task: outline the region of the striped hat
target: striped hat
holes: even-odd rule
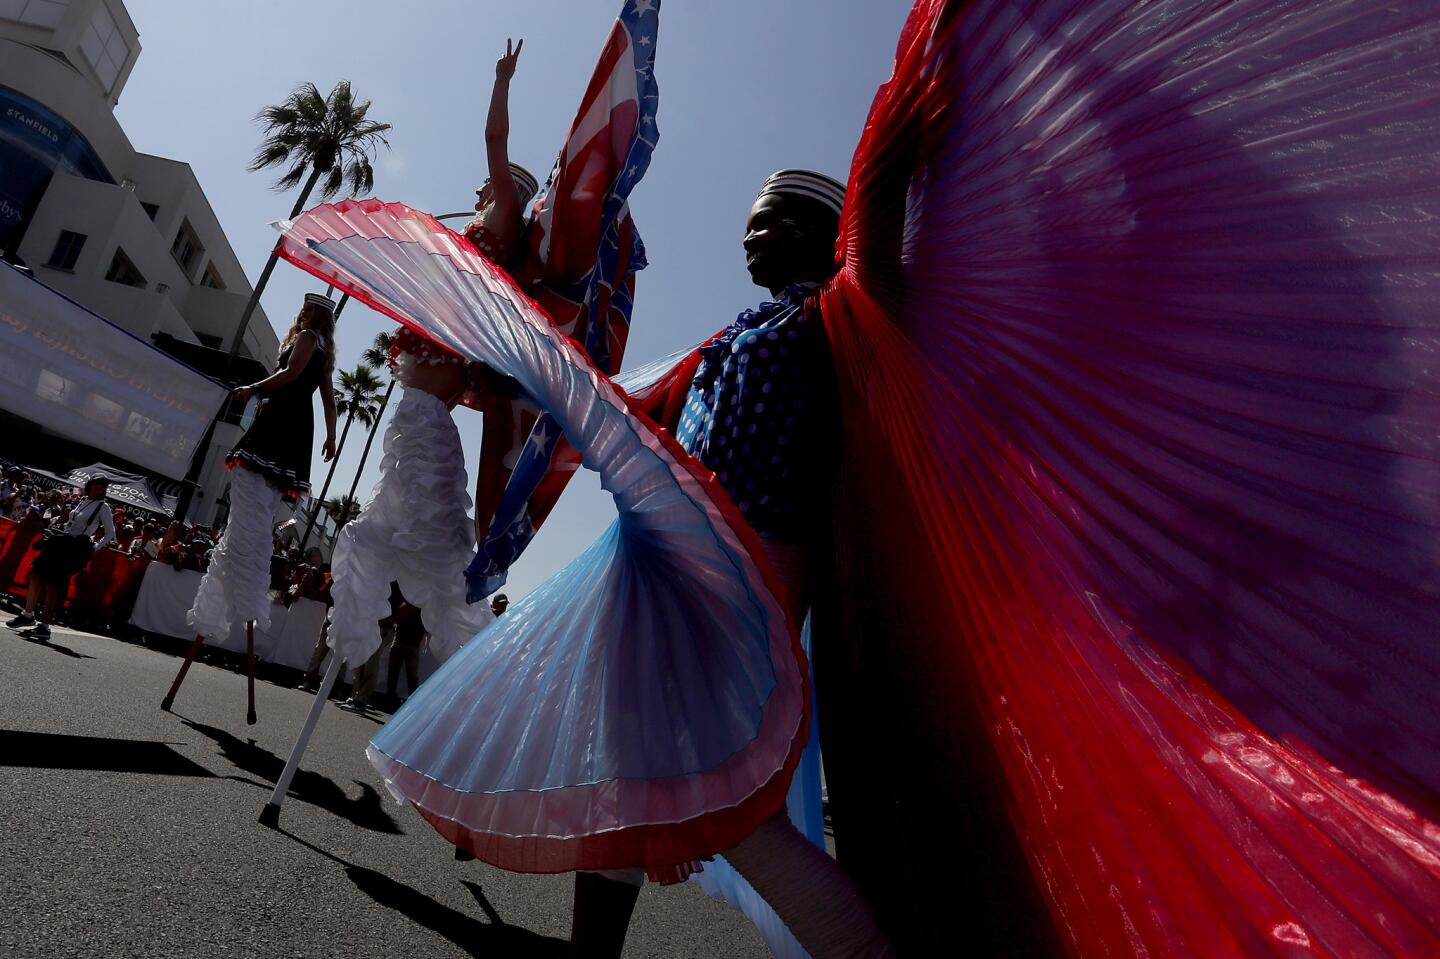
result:
[[[306,293],[304,300],[306,306],[317,306],[322,308],[333,314],[336,309],[336,302],[326,295],[315,293]]]
[[[775,194],[801,196],[817,201],[839,215],[842,207],[846,189],[844,184],[822,173],[798,169],[785,169],[772,174],[763,184],[757,198]]]
[[[515,163],[509,163],[509,169],[514,180],[519,198],[520,207],[525,207],[538,192],[539,186],[536,177],[523,167]]]

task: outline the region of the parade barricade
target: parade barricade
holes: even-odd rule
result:
[[[129,623],[145,632],[180,639],[192,639],[195,633],[186,620],[187,614],[192,606],[202,578],[201,573],[191,570],[176,570],[164,563],[153,563],[145,572]],[[308,664],[327,612],[327,607],[322,603],[298,597],[289,608],[279,604],[272,607],[269,626],[255,628],[255,650],[257,657],[265,661],[303,670]],[[210,642],[211,646],[242,654],[246,651],[246,628],[244,623],[235,623],[227,635]]]
[[[190,570],[177,570],[167,564],[154,562],[146,570],[131,614],[130,623],[145,632],[182,639],[194,638],[185,617],[192,605],[202,577],[200,573]]]
[[[306,598],[296,598],[288,609],[277,607],[272,616],[271,628],[262,647],[258,631],[256,640],[257,652],[266,661],[303,670],[308,665],[329,608],[325,604]]]
[[[29,570],[35,554],[33,548],[41,534],[38,530],[29,529],[10,519],[0,519],[0,588],[13,595],[25,596]]]
[[[96,553],[89,566],[72,580],[69,592],[69,606],[77,612],[107,620],[112,626],[128,621],[148,567],[155,564],[147,557],[133,557],[114,549],[107,548]]]
[[[145,632],[185,640],[192,639],[194,634],[186,620],[202,578],[200,573],[189,570],[176,570],[167,564],[156,562],[145,568],[129,623]],[[278,604],[273,608],[269,628],[255,630],[256,656],[264,661],[300,670],[307,668],[328,610],[326,604],[298,597],[288,608]],[[246,648],[245,625],[234,624],[228,635],[209,645],[243,654]],[[440,664],[427,645],[422,651],[419,660],[419,675],[422,682],[437,670]],[[381,656],[378,688],[384,691],[388,672],[389,650]],[[402,672],[396,691],[406,696],[411,692]]]

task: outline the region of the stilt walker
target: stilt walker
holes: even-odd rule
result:
[[[263,397],[254,423],[226,460],[232,473],[230,517],[187,618],[197,634],[160,708],[169,711],[195,657],[207,639],[227,636],[233,622],[247,623],[247,723],[254,724],[254,626],[268,626],[271,606],[268,595],[271,531],[275,513],[282,501],[293,502],[310,490],[309,475],[314,429],[312,395],[319,389],[325,416],[327,437],[321,454],[326,461],[333,459],[336,416],[332,384],[335,302],[322,294],[307,294],[302,308],[282,343],[276,372],[265,380],[235,390],[235,402],[244,403],[254,394]]]
[[[362,514],[342,531],[332,565],[334,602],[327,639],[337,658],[363,663],[380,644],[378,620],[388,615],[388,583],[397,581],[408,600],[423,609],[432,651],[444,660],[494,618],[484,599],[503,583],[504,575],[480,588],[472,565],[467,595],[466,566],[492,553],[513,558],[528,540],[529,517],[549,511],[578,461],[551,419],[484,364],[470,361],[441,339],[407,326],[396,333],[390,360],[403,391],[386,432],[380,480]],[[485,132],[489,177],[477,191],[476,218],[462,230],[466,244],[493,266],[520,276],[559,328],[582,343],[606,371],[616,371],[623,355],[636,272],[644,266],[644,254],[624,201],[645,170],[655,143],[652,15],[632,70],[643,67],[646,82],[633,101],[610,101],[611,86],[592,81],[544,195],[537,200],[538,180],[508,158],[508,91],[524,42],[508,43],[506,54],[499,58]],[[474,521],[470,519],[467,471],[451,411],[459,404],[485,411],[486,419]],[[273,826],[320,713],[318,706],[310,715],[260,821]],[[623,18],[613,28],[596,74],[620,68],[611,55],[629,29]],[[630,124],[625,132],[595,127],[585,121],[605,116]],[[322,701],[333,681],[333,662],[318,695]],[[476,558],[476,525],[487,548]],[[596,176],[608,181],[609,191],[594,189]],[[308,269],[282,244],[282,255]]]

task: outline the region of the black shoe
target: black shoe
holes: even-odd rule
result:
[[[46,624],[41,623],[20,632],[22,637],[38,642],[49,642],[52,633]]]
[[[36,620],[33,615],[22,612],[6,622],[6,626],[13,629],[19,629],[35,625]]]

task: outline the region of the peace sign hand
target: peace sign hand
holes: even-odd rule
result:
[[[512,41],[507,37],[507,53],[496,61],[496,73],[497,79],[507,81],[513,77],[521,50],[523,46],[523,38],[517,42],[511,47]]]

